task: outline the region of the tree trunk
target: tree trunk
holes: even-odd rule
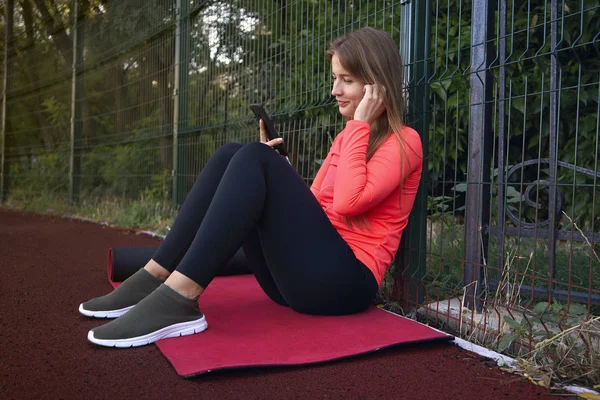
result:
[[[5,5],[5,14],[4,18],[5,24],[4,63],[4,70],[3,83],[4,87],[3,96],[3,103],[1,133],[2,148],[0,148],[0,168],[1,172],[0,179],[0,203],[4,203],[7,200],[10,189],[10,172],[11,158],[15,152],[13,136],[10,134],[11,130],[10,121],[7,117],[10,113],[9,107],[8,96],[11,90],[12,76],[11,78],[12,62],[11,58],[14,56],[15,43],[14,32],[14,4],[13,0],[8,0]]]
[[[163,75],[158,78],[159,93],[159,122],[162,134],[160,142],[161,164],[162,169],[170,171],[173,169],[173,132],[174,104],[172,96],[173,87],[169,85],[174,75],[175,40],[174,31],[171,31],[171,38],[168,49],[162,57],[165,61],[161,63],[161,54],[156,55],[157,61],[155,65],[159,67],[158,71]]]
[[[41,15],[47,35],[51,36],[57,48],[64,59],[69,72],[73,63],[72,42],[66,31],[65,27],[60,19],[51,15],[44,1],[45,0],[33,0],[37,7]]]
[[[168,86],[170,80],[166,76],[159,81],[160,94],[159,105],[159,121],[161,132],[160,146],[161,162],[161,167],[170,171],[173,169],[173,103],[171,94],[171,90]]]
[[[25,43],[25,48],[33,47],[35,43],[34,32],[34,26],[32,8],[31,4],[29,0],[22,0],[21,4],[23,12],[23,18],[25,27],[26,37],[27,39]]]
[[[23,12],[23,19],[25,27],[26,36],[26,40],[24,44],[26,51],[24,51],[27,55],[32,68],[23,68],[21,70],[29,82],[34,86],[38,83],[40,79],[35,68],[33,68],[36,65],[31,58],[36,56],[34,52],[35,44],[33,11],[31,3],[29,0],[23,0],[20,2]],[[32,102],[28,107],[33,110],[41,110],[42,106],[43,98],[41,91],[36,91],[36,95],[31,98]],[[42,134],[41,130],[46,124],[44,119],[41,113],[37,112],[33,114],[37,125],[37,133],[40,138],[42,138]]]
[[[116,112],[116,135],[118,136],[122,135],[125,131],[127,103],[126,72],[120,63],[115,63],[113,74],[115,78],[115,85],[114,96]]]

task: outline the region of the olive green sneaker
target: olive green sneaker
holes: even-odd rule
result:
[[[119,318],[104,325],[90,330],[88,334],[88,341],[101,346],[124,348],[141,346],[155,342],[161,339],[183,336],[199,333],[208,328],[204,315],[200,312],[197,299],[190,299],[183,296],[168,286],[164,284],[138,303],[135,307]]]
[[[164,282],[142,268],[128,278],[118,287],[109,294],[96,298],[90,300],[79,305],[79,312],[86,316],[100,318],[115,318],[119,317],[129,310],[136,304],[151,293]]]

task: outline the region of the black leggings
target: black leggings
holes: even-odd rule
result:
[[[331,223],[324,211],[301,177],[287,161],[267,145],[260,143],[244,145],[230,143],[217,150],[202,171],[187,197],[171,230],[152,258],[169,271],[177,270],[205,288],[241,246],[247,257],[249,266],[263,290],[274,301],[303,313],[333,315],[348,314],[363,311],[372,303],[378,288],[374,275],[356,256]]]

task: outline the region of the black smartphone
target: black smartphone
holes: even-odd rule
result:
[[[267,134],[268,139],[272,140],[280,137],[275,128],[271,120],[264,109],[261,104],[250,104],[250,107],[253,112],[258,120],[263,120]],[[280,152],[279,153],[286,158],[288,156],[288,152],[284,144],[282,143],[273,147]]]

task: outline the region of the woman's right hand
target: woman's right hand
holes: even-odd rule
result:
[[[366,122],[370,125],[382,114],[385,109],[384,94],[385,96],[385,87],[378,85],[364,85],[363,90],[364,94],[362,99],[355,110],[354,117],[355,120],[361,120]]]
[[[271,147],[274,147],[284,142],[282,138],[277,138],[272,140],[268,140],[268,135],[267,135],[265,126],[263,120],[260,120],[259,125],[260,123],[260,142],[265,144]]]

